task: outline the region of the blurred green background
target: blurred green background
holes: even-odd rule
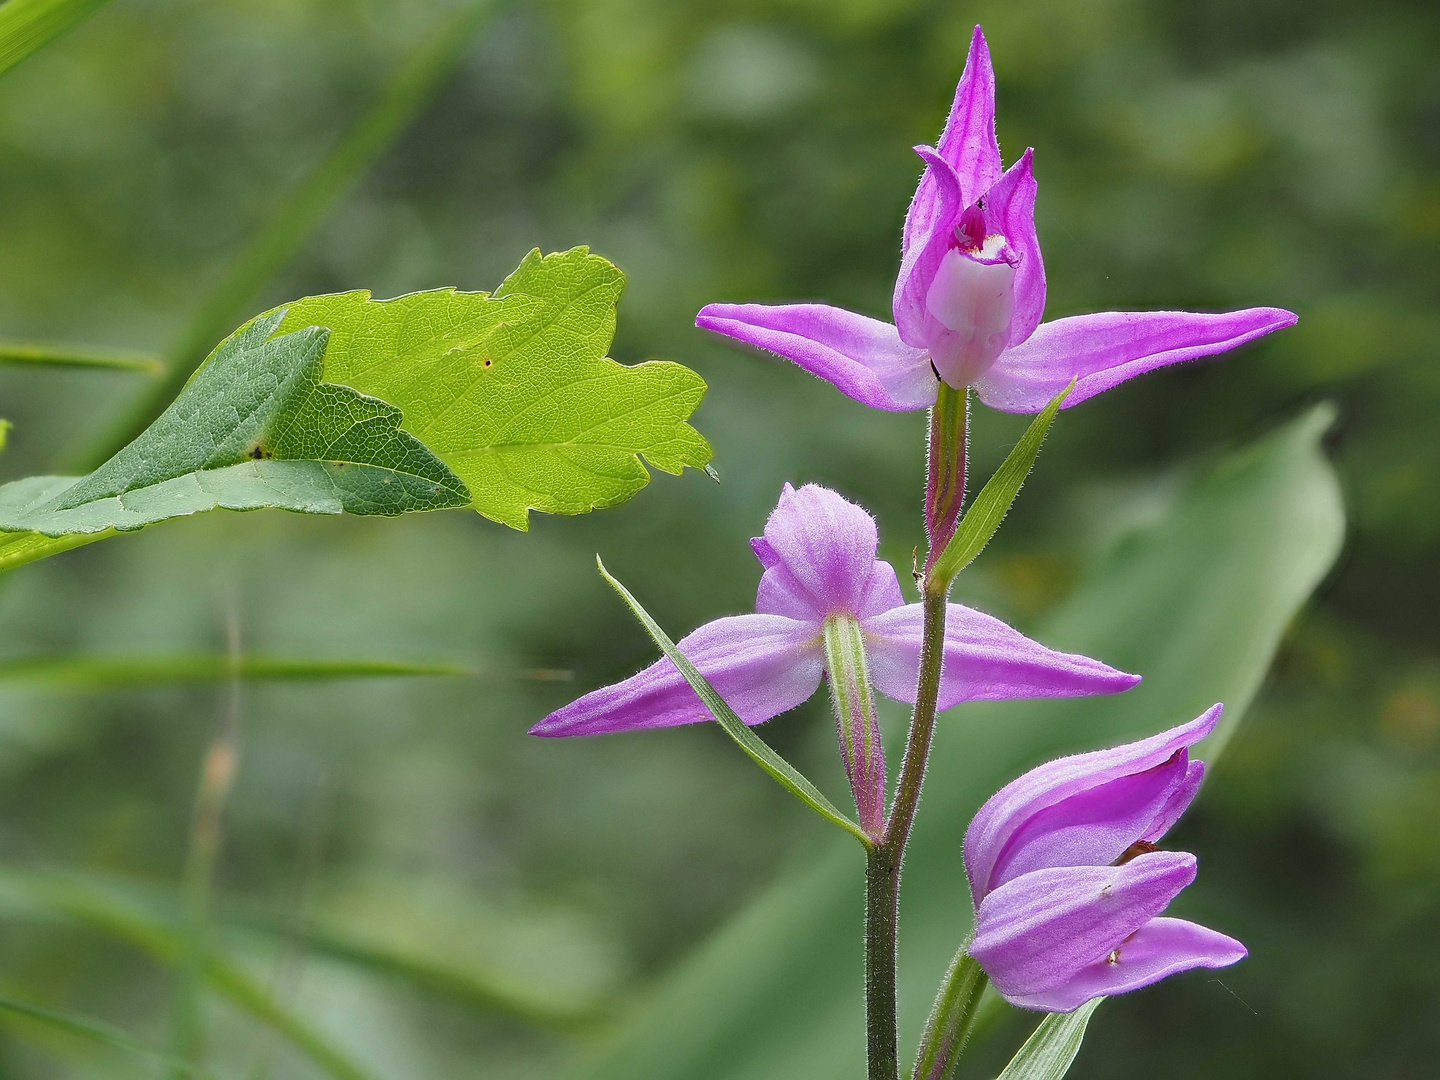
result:
[[[1074,1076],[1431,1076],[1440,1048],[1440,443],[1440,315],[1440,8],[1428,3],[859,0],[512,0],[480,28],[427,107],[214,337],[261,309],[302,294],[366,287],[383,296],[438,285],[492,289],[528,249],[591,245],[630,275],[613,356],[678,358],[712,386],[695,422],[714,444],[721,483],[661,475],[628,506],[576,519],[536,517],[524,536],[463,511],[391,520],[212,514],[54,558],[0,577],[0,658],[216,652],[233,636],[262,656],[443,661],[474,670],[466,677],[245,684],[237,701],[216,684],[118,687],[0,677],[0,856],[8,866],[84,871],[88,900],[0,869],[0,991],[109,1019],[159,1046],[171,1043],[176,974],[93,914],[95,881],[164,922],[185,869],[200,762],[227,708],[239,715],[241,755],[215,873],[215,911],[274,931],[227,937],[256,984],[375,1077],[548,1077],[604,1034],[605,1021],[569,1029],[570,1017],[623,1008],[821,839],[822,829],[710,727],[571,742],[531,740],[526,727],[575,695],[648,662],[652,649],[593,570],[597,550],[671,632],[750,607],[759,571],[748,549],[784,481],[830,483],[877,513],[885,555],[902,568],[919,542],[923,415],[871,413],[797,371],[706,338],[690,322],[705,301],[817,298],[885,316],[905,208],[920,169],[910,146],[937,138],[976,21],[995,53],[1005,161],[1034,145],[1052,316],[1112,308],[1288,306],[1300,326],[1222,360],[1146,376],[1062,416],[1006,530],[959,586],[963,599],[1029,627],[1069,595],[1091,554],[1145,514],[1189,464],[1243,444],[1323,398],[1340,406],[1328,445],[1345,487],[1350,533],[1341,563],[1289,632],[1267,687],[1175,840],[1204,864],[1196,892],[1253,951],[1221,984],[1198,973],[1105,1007]],[[456,7],[433,0],[120,0],[0,80],[0,337],[166,352],[259,232]],[[14,422],[0,480],[65,469],[147,392],[144,375],[0,366],[0,416]],[[325,1076],[313,1059],[220,996],[201,1005],[209,1059],[222,1076]],[[154,1067],[6,1018],[0,1028],[0,1076],[156,1075]],[[839,773],[827,709],[819,697],[764,732],[833,791]],[[462,988],[344,961],[344,942],[365,939],[467,974]],[[1024,422],[977,409],[972,456],[982,477],[1002,459]],[[331,955],[302,961],[295,941],[312,925],[334,929]]]

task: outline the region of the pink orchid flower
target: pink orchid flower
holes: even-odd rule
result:
[[[939,378],[958,390],[971,385],[985,404],[1007,412],[1036,413],[1073,380],[1077,383],[1065,402],[1067,408],[1140,374],[1167,365],[1220,353],[1297,322],[1294,313],[1272,307],[1226,312],[1103,312],[1041,322],[1046,298],[1045,273],[1034,220],[1036,190],[1030,148],[1005,172],[995,132],[995,83],[987,44],[978,25],[950,115],[937,147],[916,147],[926,166],[904,225],[901,266],[894,291],[893,324],[823,304],[709,304],[697,315],[697,325],[789,359],[867,406],[896,411],[926,408],[935,403]]]
[[[1160,916],[1174,897],[1194,880],[1197,864],[1193,854],[1159,850],[1156,845],[1193,800],[1203,777],[1204,763],[1190,760],[1188,749],[1212,731],[1222,711],[1218,704],[1193,721],[1138,742],[1049,762],[1016,779],[985,803],[967,830],[964,855],[977,914],[975,938],[969,950],[1007,1001],[1024,1008],[1068,1013],[1093,998],[1132,991],[1189,968],[1228,966],[1248,954],[1239,941],[1195,923]]]
[[[876,690],[898,701],[915,702],[923,624],[922,605],[905,603],[893,566],[878,559],[877,525],[867,512],[829,489],[809,484],[797,490],[787,484],[760,537],[751,544],[763,568],[754,613],[724,617],[707,623],[678,642],[678,647],[746,723],[757,724],[799,705],[816,693],[826,672],[824,632],[826,619],[854,619],[863,637]],[[1141,680],[1098,661],[1047,649],[995,618],[963,605],[949,604],[939,705],[943,709],[964,701],[1084,695],[1124,691]],[[712,718],[703,703],[669,659],[661,659],[630,678],[590,693],[546,717],[532,728],[532,734],[547,736],[588,735],[701,722]]]

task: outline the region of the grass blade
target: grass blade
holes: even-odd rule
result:
[[[136,1040],[124,1032],[100,1021],[43,1007],[0,994],[0,1012],[7,1012],[67,1034],[156,1060],[166,1064],[186,1075],[209,1080],[210,1074],[197,1069],[163,1051]]]
[[[13,910],[49,916],[59,915],[98,930],[129,944],[169,967],[178,967],[186,961],[186,937],[180,927],[183,916],[176,904],[168,914],[160,906],[141,903],[117,890],[89,883],[82,879],[4,866],[0,871],[0,899]],[[335,1080],[374,1080],[373,1076],[332,1043],[307,1020],[273,1000],[265,987],[234,963],[211,950],[204,958],[204,977],[210,987],[282,1037]]]
[[[677,668],[727,734],[769,775],[818,814],[849,832],[868,847],[873,843],[859,825],[839,810],[807,779],[763,742],[725,702],[701,673],[680,653],[671,640],[625,587],[609,574],[597,555],[599,572],[628,605],[654,641]]]
[[[306,927],[298,934],[279,919],[252,914],[229,916],[229,924],[275,937],[290,936],[310,954],[330,958],[378,976],[398,980],[438,994],[483,1013],[501,1016],[538,1029],[564,1033],[580,1031],[605,1017],[599,1005],[569,1007],[525,997],[474,972],[437,962],[320,927]]]
[[[242,320],[247,304],[268,279],[297,253],[354,183],[408,127],[456,67],[483,21],[498,7],[498,0],[474,0],[455,15],[395,73],[373,106],[302,181],[230,267],[194,315],[169,355],[166,376],[112,429],[74,462],[74,472],[89,472],[133,440],[159,415],[211,349]]]
[[[1104,999],[1099,997],[1068,1014],[1055,1013],[1047,1015],[996,1080],[1062,1080],[1080,1049],[1090,1018]]]
[[[9,0],[0,7],[0,74],[4,73],[50,42],[72,29],[106,4],[109,0]]]
[[[101,689],[115,687],[218,682],[232,677],[248,681],[330,681],[354,679],[436,676],[475,676],[474,669],[442,662],[409,662],[378,659],[313,659],[244,655],[232,658],[221,652],[146,656],[42,656],[0,660],[0,684],[13,683],[76,689]]]
[[[932,577],[947,587],[957,574],[977,556],[995,534],[1033,468],[1046,435],[1062,403],[1073,388],[1072,384],[1057,395],[1036,417],[1020,440],[986,484],[963,517],[953,536],[931,571]]]
[[[148,353],[117,350],[93,350],[14,342],[0,342],[0,364],[46,366],[129,371],[158,376],[164,369],[164,361],[159,357]]]

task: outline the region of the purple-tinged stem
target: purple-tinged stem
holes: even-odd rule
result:
[[[943,658],[949,580],[937,580],[928,574],[922,578],[923,631],[916,700],[894,802],[880,841],[867,851],[866,884],[865,956],[868,1080],[898,1080],[896,984],[896,946],[901,868],[918,804],[933,737]],[[964,496],[965,454],[968,424],[968,394],[952,390],[943,384],[932,414],[926,513],[931,542],[926,564],[928,568],[953,534]]]
[[[941,381],[936,402],[930,413],[926,515],[928,542],[927,573],[954,536],[964,500],[967,460],[969,390],[956,390]]]

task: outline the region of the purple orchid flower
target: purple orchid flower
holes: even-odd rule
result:
[[[971,385],[985,404],[1007,412],[1036,413],[1073,380],[1077,383],[1065,402],[1066,408],[1152,369],[1225,351],[1296,322],[1295,314],[1276,308],[1255,308],[1225,313],[1157,312],[1105,312],[1041,322],[1046,296],[1045,274],[1034,220],[1036,189],[1030,148],[1004,172],[995,131],[994,75],[986,42],[978,25],[950,115],[937,148],[915,148],[927,165],[904,223],[901,266],[894,291],[893,324],[821,304],[709,304],[697,315],[697,325],[787,358],[868,406],[895,411],[926,408],[935,402],[939,377],[957,390]]]
[[[1129,992],[1190,968],[1228,966],[1248,955],[1244,945],[1207,927],[1159,915],[1196,876],[1196,858],[1189,853],[1161,851],[1155,846],[1188,806],[1202,782],[1204,763],[1190,760],[1187,749],[1210,733],[1222,712],[1218,704],[1193,721],[1136,743],[1056,760],[1032,770],[999,791],[980,809],[966,833],[965,862],[977,911],[975,938],[969,950],[1007,1001],[1024,1008],[1068,1013],[1093,998]]]
[[[868,698],[870,684],[887,696],[909,704],[915,701],[923,625],[922,605],[905,603],[894,568],[879,559],[876,522],[864,510],[824,487],[809,484],[797,490],[787,484],[762,536],[751,541],[764,572],[758,588],[755,613],[717,619],[692,632],[677,645],[746,723],[757,724],[799,705],[814,694],[828,670],[827,643],[834,643],[837,624],[862,643],[861,686],[841,689]],[[987,614],[956,604],[949,604],[938,708],[945,709],[963,701],[1115,693],[1134,686],[1140,679],[1088,658],[1049,650]],[[626,680],[590,693],[546,717],[531,730],[541,736],[589,735],[700,722],[712,718],[700,699],[668,659],[662,659]],[[883,813],[884,765],[872,707],[844,709],[836,702],[842,747],[865,827],[873,831]],[[864,729],[847,731],[845,716]]]

